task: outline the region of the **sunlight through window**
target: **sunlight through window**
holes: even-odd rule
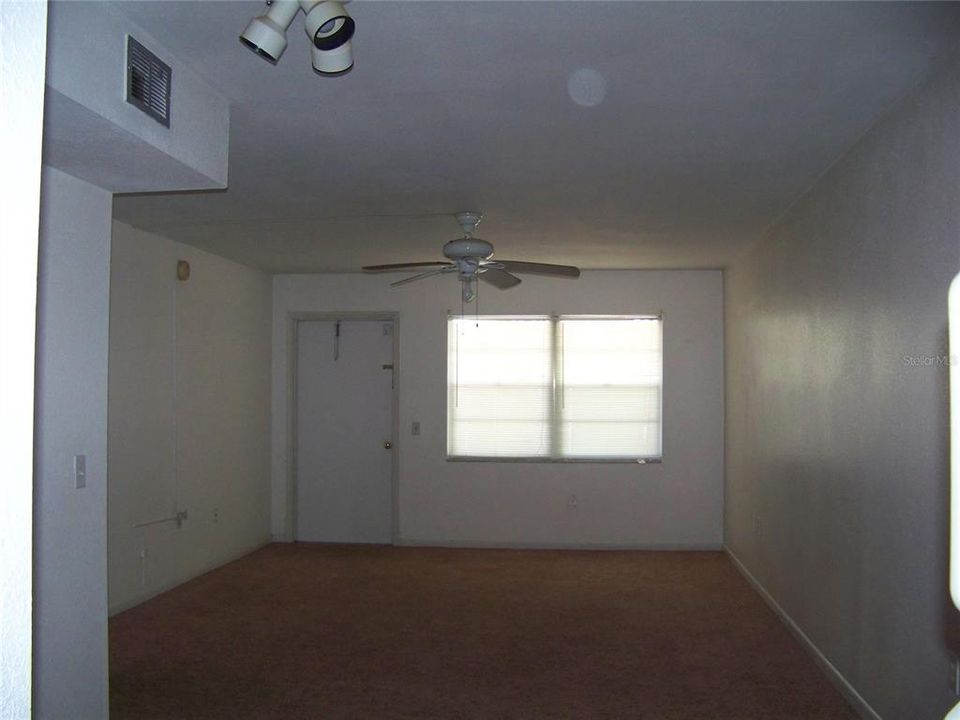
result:
[[[448,328],[448,456],[456,458],[583,459],[655,459],[661,456],[662,357],[660,317],[647,316],[625,317],[470,317],[450,317]]]

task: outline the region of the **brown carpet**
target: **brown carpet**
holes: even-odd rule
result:
[[[427,718],[641,718],[645,720],[735,719],[851,719],[857,716],[722,553],[690,553],[473,550],[277,544],[213,571],[110,620],[110,699],[113,718],[323,718],[328,719]]]

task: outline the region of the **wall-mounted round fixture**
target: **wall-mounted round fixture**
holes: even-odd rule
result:
[[[314,70],[321,75],[339,75],[349,70],[353,64],[351,40],[355,31],[355,23],[340,1],[334,0],[268,0],[266,13],[251,20],[239,38],[243,44],[272,63],[277,62],[287,46],[286,32],[299,10],[303,10],[305,14],[305,31],[311,42],[311,59]]]
[[[189,279],[191,271],[190,265],[188,261],[184,260],[178,260],[177,265],[177,277],[179,281],[185,281]]]

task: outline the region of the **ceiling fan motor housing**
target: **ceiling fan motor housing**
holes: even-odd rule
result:
[[[580,273],[577,267],[534,262],[512,261],[491,261],[495,249],[491,243],[472,236],[482,217],[479,212],[460,212],[455,215],[464,233],[464,237],[447,242],[443,248],[443,254],[451,262],[447,263],[434,261],[365,266],[363,271],[374,272],[402,271],[419,273],[395,282],[390,286],[399,286],[429,277],[456,272],[462,287],[462,296],[464,303],[471,302],[476,296],[478,281],[483,281],[501,290],[518,286],[522,281],[513,272],[569,277],[578,277]]]
[[[483,240],[471,238],[464,238],[447,242],[444,246],[443,251],[444,255],[451,260],[456,261],[463,259],[485,260],[489,258],[493,255],[494,248],[490,243]]]

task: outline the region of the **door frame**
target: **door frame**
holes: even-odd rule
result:
[[[289,541],[296,542],[298,533],[297,521],[298,497],[298,387],[299,324],[303,322],[330,321],[352,321],[391,322],[393,327],[392,342],[393,386],[391,401],[391,471],[390,475],[391,493],[391,545],[398,545],[399,523],[398,509],[399,501],[398,474],[400,449],[398,444],[400,375],[399,356],[399,334],[400,314],[394,311],[304,312],[287,313],[287,405],[288,409],[287,426],[287,459],[286,526]]]

